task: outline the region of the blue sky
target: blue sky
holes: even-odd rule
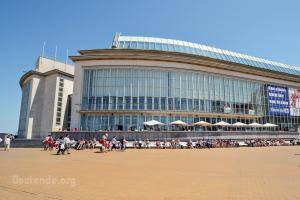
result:
[[[199,43],[260,57],[293,65],[300,66],[300,1],[258,0],[245,1],[235,0],[220,1],[212,0],[207,1],[193,0],[152,0],[147,1],[137,0],[120,1],[109,0],[105,1],[53,0],[44,1],[34,0],[20,1],[10,0],[1,0],[0,5],[0,65],[1,69],[0,78],[0,91],[2,95],[0,99],[0,132],[17,132],[21,97],[21,90],[19,84],[19,77],[27,70],[32,69],[37,58],[41,53],[43,42],[47,42],[45,50],[47,56],[54,56],[55,46],[58,46],[58,58],[64,60],[66,49],[69,48],[69,54],[74,55],[78,49],[105,48],[110,46],[113,36],[116,32],[120,32],[124,35],[149,36],[176,39]]]

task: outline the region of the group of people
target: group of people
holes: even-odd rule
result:
[[[55,141],[51,135],[48,135],[44,140],[43,142],[44,146],[44,150],[48,150],[53,151],[51,150],[56,149],[58,150],[56,154],[58,155],[61,154],[65,154],[66,151],[68,155],[70,153],[69,149],[71,148],[71,141],[69,137],[69,135],[67,135],[64,137],[60,137],[56,140]]]
[[[0,142],[1,144],[3,140],[4,146],[4,150],[6,151],[10,149],[10,145],[14,138],[14,135],[10,134],[7,135],[6,136],[5,134],[4,139],[0,138]]]
[[[114,136],[113,136],[111,141],[109,141],[108,136],[108,134],[107,133],[102,136],[103,137],[99,140],[100,148],[100,152],[106,152],[115,150],[119,150],[124,151],[126,148],[127,140],[123,137],[119,140]]]
[[[269,140],[263,139],[254,139],[242,141],[227,139],[228,140],[214,139],[199,139],[195,141],[191,139],[185,142],[181,142],[180,139],[162,140],[164,141],[157,140],[152,142],[148,139],[144,140],[139,139],[141,140],[137,140],[133,141],[132,147],[137,149],[146,148],[169,149],[178,149],[189,148],[187,149],[198,148],[200,149],[205,148],[218,148],[239,147],[241,142],[244,146],[252,147],[271,146],[279,146],[296,145],[300,145],[300,140],[296,140],[296,139],[289,141],[288,141],[281,139],[273,139]]]
[[[48,150],[52,151],[54,149],[58,150],[57,151],[56,155],[64,154],[66,153],[70,154],[70,149],[72,148],[76,150],[95,149],[97,145],[98,148],[99,146],[100,152],[106,152],[116,150],[122,150],[122,151],[126,149],[126,144],[127,142],[125,138],[121,138],[119,141],[116,137],[113,137],[110,141],[108,138],[108,134],[106,133],[97,141],[95,137],[93,140],[81,139],[78,140],[70,139],[68,134],[64,137],[62,137],[62,136],[57,139],[53,139],[52,135],[48,135],[43,141],[45,151]]]
[[[252,140],[247,140],[244,142],[248,145],[246,146],[256,147],[273,146],[283,146],[296,145],[300,145],[300,141],[296,139],[295,139],[288,141],[281,139],[272,139],[268,140],[264,139],[250,139]]]
[[[155,142],[150,142],[149,139],[145,139],[147,140],[135,140],[133,143],[133,148],[139,148],[137,149],[145,148],[149,148],[168,149],[177,149],[190,148],[188,149],[197,148],[204,148],[225,147],[230,147],[237,146],[239,145],[237,141],[227,140],[197,140],[195,143],[194,141],[190,139],[186,142],[181,142],[180,139],[164,140],[163,141],[157,140]]]
[[[79,150],[92,149],[96,148],[97,141],[95,138],[92,140],[81,139],[74,143],[72,143],[72,147],[74,144],[74,149]]]
[[[300,145],[300,140],[296,140],[286,141],[282,139],[273,139],[269,140],[263,139],[253,139],[242,141],[234,140],[226,139],[228,140],[214,139],[202,139],[194,140],[190,139],[187,141],[181,142],[180,139],[162,140],[150,141],[149,139],[143,140],[139,139],[129,143],[129,145],[125,138],[117,139],[114,135],[111,140],[108,139],[108,135],[106,132],[99,140],[93,139],[94,140],[81,139],[77,141],[73,139],[71,140],[67,134],[65,137],[60,137],[55,141],[51,135],[47,136],[44,141],[44,150],[50,150],[57,149],[57,154],[65,154],[66,151],[70,155],[70,148],[74,148],[75,150],[79,150],[92,149],[99,148],[100,152],[107,152],[117,150],[125,150],[127,146],[132,147],[138,149],[146,148],[169,149],[178,149],[189,148],[187,149],[198,148],[200,149],[205,148],[218,148],[239,147],[241,143],[244,146],[254,147],[263,146],[273,146],[296,145]]]
[[[182,148],[181,142],[180,139],[172,139],[171,141],[165,140],[162,141],[158,140],[155,141],[155,147],[157,148],[161,148],[166,149],[164,148],[169,148],[173,149]],[[152,148],[153,146],[153,142],[152,142],[148,139],[144,140],[138,139],[140,140],[135,140],[133,143],[133,148],[139,148],[137,149],[146,148]]]

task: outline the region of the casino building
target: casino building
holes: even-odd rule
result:
[[[69,57],[75,62],[74,88],[72,98],[71,127],[84,131],[107,130],[116,130],[123,131],[144,129],[143,122],[154,119],[166,124],[176,120],[181,120],[190,124],[201,120],[212,123],[223,121],[230,123],[241,122],[248,124],[253,122],[262,123],[272,123],[278,125],[277,129],[284,131],[293,131],[297,129],[300,121],[300,68],[238,53],[189,42],[160,38],[124,36],[116,33],[111,48],[105,49],[79,50],[79,55]]]

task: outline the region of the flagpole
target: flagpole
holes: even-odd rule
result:
[[[57,50],[58,48],[56,44],[55,51],[55,59],[54,60],[56,61],[57,54]]]
[[[54,70],[56,68],[55,64],[56,64],[57,50],[58,48],[56,44],[55,49],[54,62]]]
[[[45,49],[46,42],[44,40],[42,50],[42,57],[44,57]]]
[[[66,71],[66,66],[68,63],[68,49],[67,47],[66,54],[65,67],[65,73]]]
[[[67,47],[66,54],[66,58],[65,63],[68,64],[68,49]]]
[[[42,61],[43,59],[42,58],[44,58],[45,48],[46,43],[44,40],[43,44],[41,58],[39,60],[40,61],[40,65],[42,65]]]

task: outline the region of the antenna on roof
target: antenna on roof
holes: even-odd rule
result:
[[[58,48],[56,44],[55,51],[54,60],[56,61],[57,54],[57,50]]]
[[[58,48],[56,44],[55,49],[54,62],[53,68],[55,69],[56,68],[56,64],[57,50]]]
[[[68,60],[68,47],[66,50],[66,58],[65,63],[64,70],[66,73],[66,67],[68,63],[67,64]]]
[[[68,47],[66,50],[66,58],[65,63],[68,64]]]
[[[38,59],[40,60],[38,61],[40,66],[41,64],[42,66],[42,61],[43,59],[40,59],[43,58],[45,53],[45,48],[46,42],[45,41],[43,42],[42,53],[40,57],[42,57]],[[36,68],[37,70],[37,67]]]

